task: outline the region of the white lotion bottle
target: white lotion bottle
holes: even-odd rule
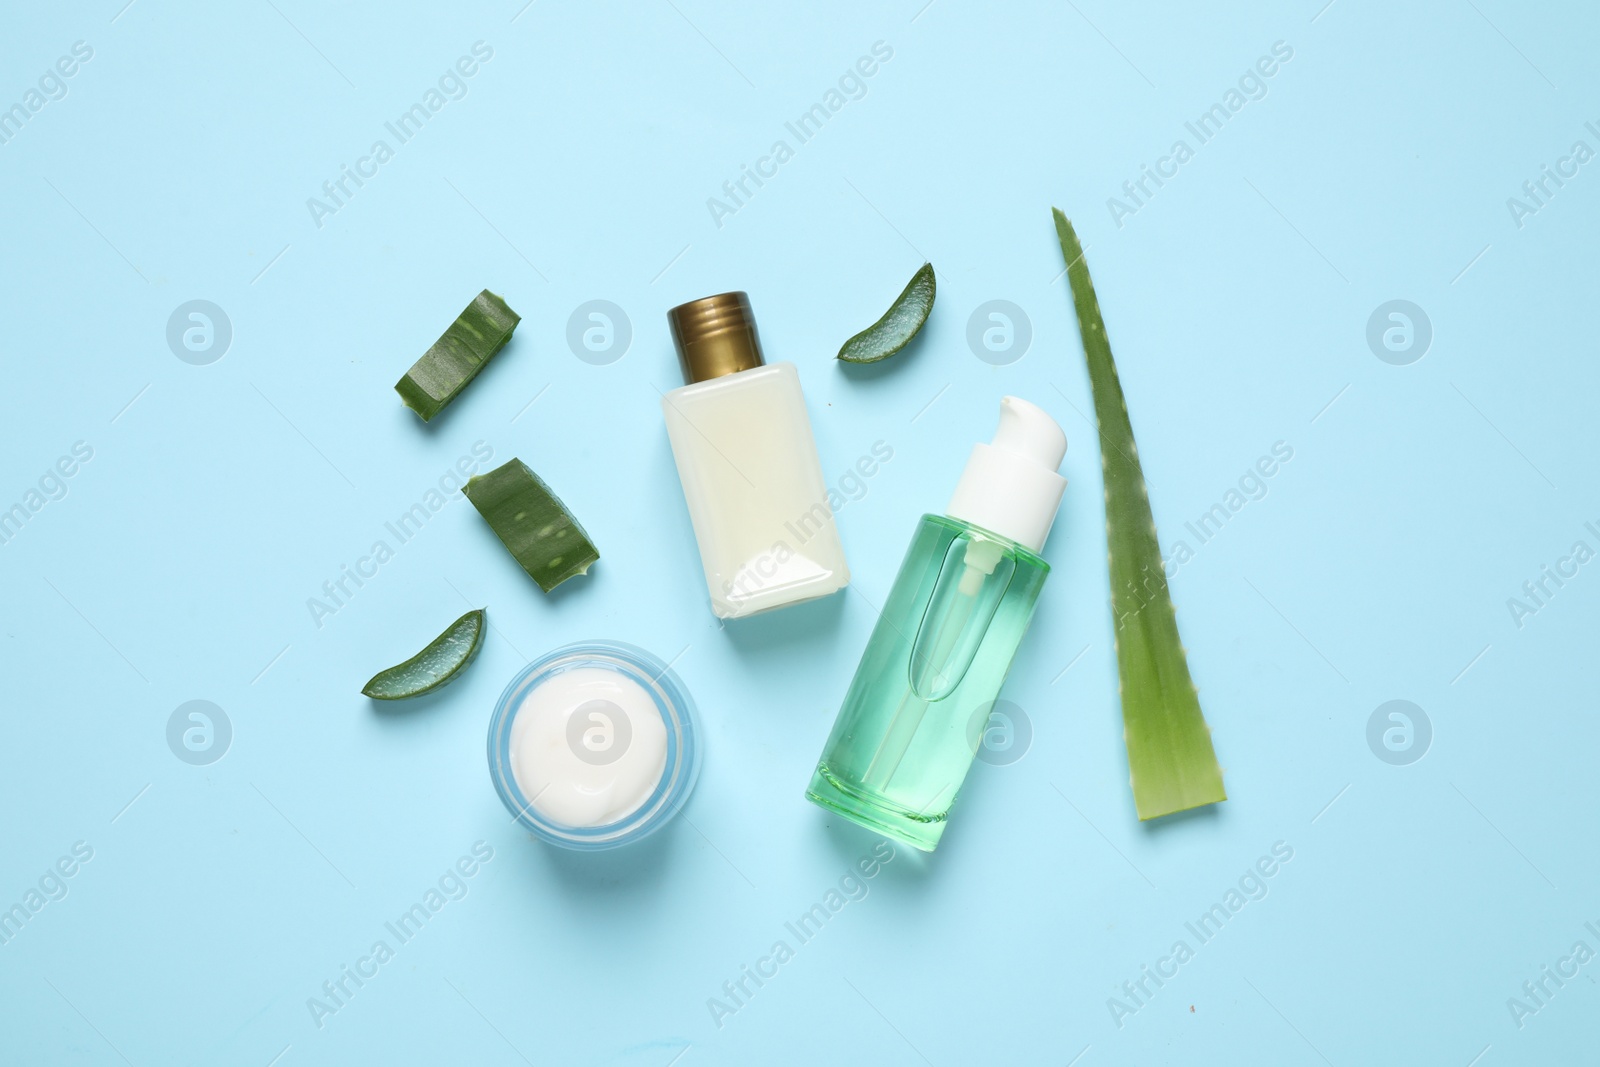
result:
[[[667,314],[686,384],[662,395],[666,426],[697,542],[714,614],[720,618],[737,618],[829,595],[848,585],[849,573],[836,529],[796,367],[788,362],[765,364],[747,294],[733,291],[675,307]]]

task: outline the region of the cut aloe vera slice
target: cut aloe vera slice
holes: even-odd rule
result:
[[[380,700],[397,700],[416,696],[439,688],[456,678],[472,660],[481,646],[486,620],[486,609],[478,609],[462,615],[419,653],[400,664],[380,672],[367,682],[362,691],[365,696]]]
[[[600,556],[582,527],[545,483],[519,459],[514,458],[498,468],[470,479],[462,491],[523,568],[547,593],[568,578],[585,573]]]
[[[521,318],[499,296],[484,289],[394,387],[402,400],[426,422],[432,419],[464,389],[511,337]]]
[[[1053,215],[1082,338],[1101,443],[1111,594],[1126,746],[1138,818],[1146,820],[1226,800],[1223,778],[1182,645],[1128,410],[1083,249],[1069,220],[1057,209]]]
[[[936,279],[931,263],[925,263],[915,274],[888,310],[876,323],[849,339],[842,347],[836,358],[841,361],[853,363],[874,363],[888,358],[903,349],[918,333],[930,315],[936,295]]]

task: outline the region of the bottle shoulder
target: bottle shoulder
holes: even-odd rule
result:
[[[664,397],[694,399],[754,391],[785,390],[800,391],[798,368],[791,362],[783,361],[749,369],[686,385],[666,392]]]
[[[1000,534],[972,523],[943,514],[925,513],[921,520],[922,525],[940,528],[948,532],[952,540],[964,535],[998,544],[1007,556],[1046,572],[1050,570],[1050,564],[1030,548]]]

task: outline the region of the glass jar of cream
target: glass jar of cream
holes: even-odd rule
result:
[[[544,841],[576,850],[603,850],[643,839],[669,821],[687,800],[698,775],[700,731],[691,699],[669,666],[644,650],[618,642],[591,641],[565,646],[533,661],[512,679],[496,705],[488,733],[488,759],[494,787],[517,822]]]

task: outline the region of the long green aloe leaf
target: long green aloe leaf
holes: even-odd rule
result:
[[[1054,220],[1067,271],[1086,358],[1100,436],[1105,493],[1111,593],[1125,735],[1133,791],[1139,819],[1146,820],[1225,800],[1222,776],[1182,646],[1143,475],[1125,401],[1084,253],[1070,221],[1056,208]]]

